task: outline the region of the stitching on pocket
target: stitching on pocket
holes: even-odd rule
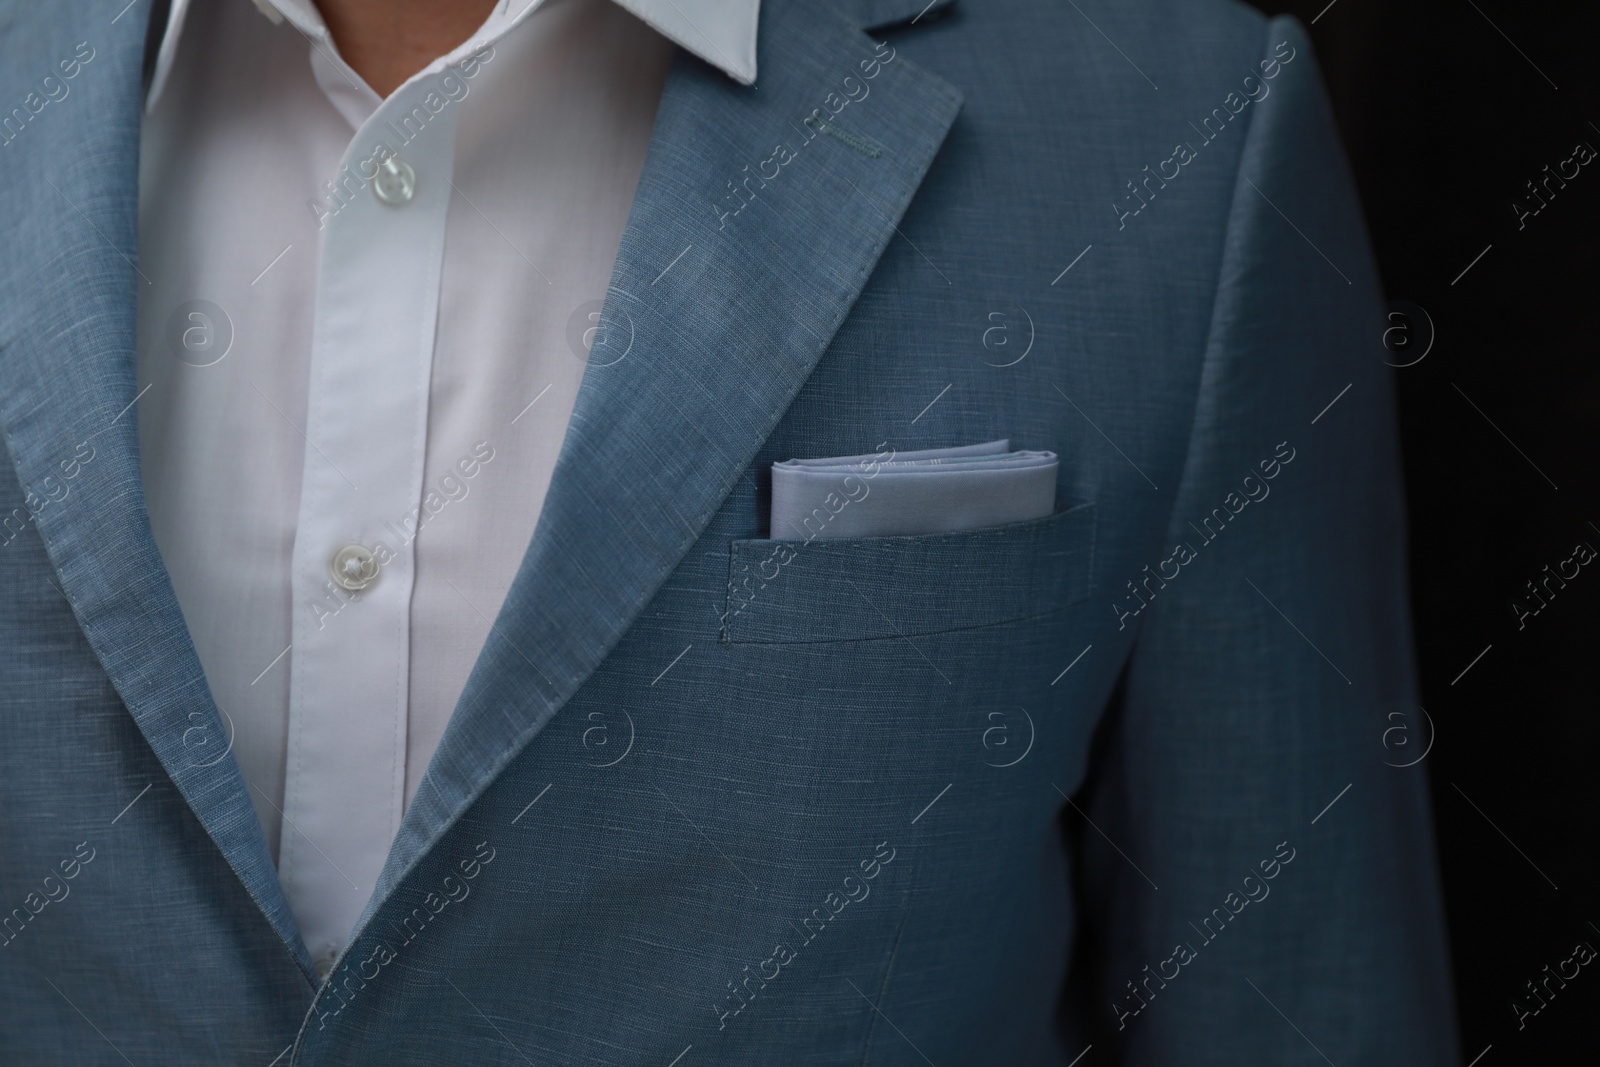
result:
[[[1054,614],[1090,597],[1097,544],[1097,508],[1093,502],[1080,502],[1044,519],[976,530],[925,535],[811,542],[753,539],[730,542],[729,569],[719,637],[722,644],[818,644],[886,640],[985,628]],[[893,595],[906,587],[889,584],[890,610],[866,597],[860,586],[899,563],[908,569],[925,568],[931,580],[925,597]],[[937,585],[951,571],[987,554],[997,561],[988,582],[981,570],[944,590]],[[1053,555],[1061,557],[1035,581],[1016,572]],[[841,632],[834,634],[811,623],[817,612],[831,612]],[[934,615],[919,628],[907,616],[927,616]],[[977,598],[963,617],[962,604]]]

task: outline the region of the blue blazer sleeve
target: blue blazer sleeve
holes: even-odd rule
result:
[[[1395,404],[1385,356],[1380,291],[1356,196],[1303,27],[1290,18],[1272,20],[1262,59],[1299,52],[1254,108],[1238,173],[1187,459],[1166,535],[1181,576],[1154,592],[1116,701],[1097,739],[1100,761],[1083,806],[1093,824],[1080,839],[1085,936],[1094,944],[1089,1009],[1125,1065],[1240,1064],[1426,1065],[1458,1063],[1424,761],[1428,727],[1415,701]]]

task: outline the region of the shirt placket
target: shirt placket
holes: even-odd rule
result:
[[[438,74],[412,81],[379,105],[356,132],[332,181],[307,206],[321,221],[302,485],[293,557],[290,698],[280,879],[319,969],[330,967],[370,897],[403,813],[414,548],[426,455],[430,384],[458,111]]]

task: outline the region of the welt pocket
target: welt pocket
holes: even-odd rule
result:
[[[738,540],[731,542],[729,579],[721,636],[725,643],[813,643],[893,638],[988,626],[1049,613],[1088,599],[1096,534],[1096,505],[1084,502],[1036,520],[955,533],[810,541]]]

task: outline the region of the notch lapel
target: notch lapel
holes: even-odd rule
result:
[[[871,40],[830,6],[767,0],[761,11],[758,85],[746,88],[680,51],[663,92],[649,152],[621,243],[596,343],[530,547],[397,837],[364,922],[410,867],[590,677],[700,534],[809,375],[860,292],[962,105],[956,89]],[[834,129],[821,133],[806,121],[818,108]]]
[[[47,501],[33,521],[47,548],[54,576],[102,667],[167,773],[273,928],[308,976],[312,967],[279,884],[252,802],[232,755],[206,766],[185,741],[198,729],[211,738],[227,736],[155,542],[144,501],[138,455],[135,331],[137,287],[145,283],[137,263],[138,169],[145,31],[152,4],[131,6],[115,17],[101,5],[22,4],[13,11],[5,34],[1,100],[23,100],[39,71],[49,71],[58,59],[91,52],[64,97],[43,107],[4,148],[0,255],[0,421],[20,485]],[[63,484],[67,491],[56,503],[47,495]],[[63,480],[64,465],[76,461],[76,472]]]

